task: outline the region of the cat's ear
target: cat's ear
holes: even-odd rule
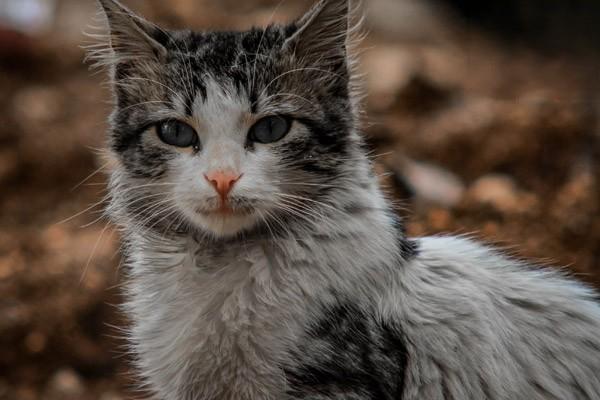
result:
[[[294,24],[297,28],[284,44],[284,49],[294,53],[296,58],[307,64],[318,65],[339,65],[348,61],[348,42],[350,34],[350,0],[320,0],[316,5]]]
[[[168,36],[163,30],[132,12],[116,0],[97,0],[108,24],[109,33],[103,39],[103,43],[96,44],[96,48],[91,47],[89,51],[89,57],[93,59],[100,65],[115,65],[125,61],[150,60],[160,61],[166,57],[167,51],[165,46]]]

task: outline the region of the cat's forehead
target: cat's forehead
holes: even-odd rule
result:
[[[192,59],[201,67],[214,73],[227,68],[234,68],[242,66],[250,60],[254,63],[268,58],[270,52],[281,47],[285,40],[294,30],[293,26],[270,26],[264,29],[255,28],[245,31],[213,31],[209,32],[187,31],[172,32],[167,48],[174,59]]]
[[[286,39],[295,32],[294,26],[270,26],[264,29],[255,28],[247,31],[219,31],[205,32],[185,31],[171,32],[165,45],[168,51],[169,61],[161,72],[170,87],[180,92],[176,97],[185,98],[187,110],[198,100],[206,101],[213,96],[215,101],[224,96],[214,96],[212,94],[221,92],[230,94],[234,93],[243,98],[244,104],[249,100],[252,110],[262,95],[268,95],[270,90],[276,90],[277,85],[273,83],[267,88],[263,87],[280,74],[281,64],[285,62],[285,55],[280,52]],[[220,87],[219,91],[208,89]]]

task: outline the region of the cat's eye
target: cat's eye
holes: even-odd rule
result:
[[[197,147],[199,140],[196,131],[189,125],[183,122],[175,120],[169,120],[159,123],[156,127],[158,136],[166,144],[182,148],[193,147]]]
[[[266,117],[260,120],[251,128],[248,136],[251,141],[265,144],[277,142],[286,136],[291,128],[292,122],[289,117],[281,116],[272,116],[270,117]]]

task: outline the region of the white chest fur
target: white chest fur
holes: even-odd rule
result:
[[[285,381],[281,368],[298,338],[306,329],[307,321],[313,320],[323,304],[334,301],[332,293],[351,293],[357,300],[381,291],[371,286],[389,281],[389,274],[383,266],[398,258],[393,246],[383,246],[394,241],[393,231],[381,228],[380,221],[376,219],[357,224],[348,219],[345,231],[358,233],[329,241],[321,236],[308,237],[300,243],[291,239],[274,247],[273,243],[241,243],[234,247],[210,248],[188,239],[177,242],[167,242],[163,239],[133,238],[130,254],[130,272],[126,312],[134,319],[130,338],[140,371],[161,399],[237,399],[284,399]]]
[[[163,399],[188,399],[193,391],[195,398],[241,399],[270,398],[284,387],[283,377],[277,368],[285,359],[284,343],[292,339],[299,321],[301,302],[291,307],[294,290],[286,290],[287,286],[278,270],[269,264],[270,260],[262,246],[247,247],[233,256],[194,254],[181,248],[174,247],[161,253],[141,252],[134,256],[127,311],[133,318],[132,338],[141,371]],[[240,397],[240,392],[248,395]]]

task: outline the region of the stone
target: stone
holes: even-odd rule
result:
[[[85,390],[84,384],[81,378],[74,370],[68,368],[60,370],[53,375],[47,385],[47,397],[51,399],[63,399],[61,400],[71,399],[75,400],[81,397]]]
[[[478,178],[469,188],[466,198],[476,203],[488,205],[501,212],[506,213],[514,213],[525,212],[535,205],[535,197],[527,192],[521,190],[510,176],[499,174],[491,174]]]
[[[395,172],[401,175],[401,179],[408,185],[414,196],[417,201],[446,207],[454,207],[462,198],[465,190],[465,186],[461,179],[455,174],[441,167],[429,163],[412,160],[407,157],[395,162],[398,166],[393,168]]]

